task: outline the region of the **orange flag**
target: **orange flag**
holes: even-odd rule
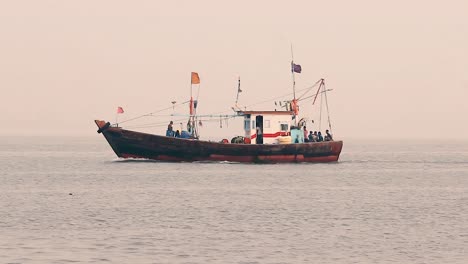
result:
[[[119,106],[117,109],[117,113],[119,114],[123,114],[124,112],[123,108]]]
[[[194,72],[193,72],[191,74],[191,83],[194,84],[200,84],[200,79],[198,73]]]

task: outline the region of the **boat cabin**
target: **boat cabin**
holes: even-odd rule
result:
[[[244,116],[244,137],[250,140],[250,144],[275,144],[300,143],[304,142],[303,135],[300,129],[294,129],[294,111],[242,111],[237,114]],[[292,142],[292,138],[296,140]]]

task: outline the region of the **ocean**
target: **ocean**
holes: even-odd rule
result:
[[[92,138],[0,137],[0,263],[269,263],[468,263],[468,141],[380,141],[346,140],[339,163],[321,164],[278,164],[266,165],[223,163],[166,163],[140,160],[126,161],[117,159],[101,135]]]

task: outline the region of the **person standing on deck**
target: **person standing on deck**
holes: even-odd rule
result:
[[[309,142],[314,142],[315,140],[314,141],[314,136],[313,131],[310,131],[309,136],[308,134],[308,138]]]
[[[329,130],[326,130],[325,141],[333,141],[333,137],[332,136],[329,132]]]
[[[170,121],[170,122],[167,129],[166,134],[166,136],[171,137],[175,136],[174,135],[173,128],[173,121]]]
[[[304,136],[304,142],[309,142],[308,137],[308,132],[306,127],[305,125],[303,130]]]

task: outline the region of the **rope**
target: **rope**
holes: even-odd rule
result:
[[[333,135],[331,123],[329,110],[327,96],[326,92],[324,94],[325,98],[326,108],[327,109],[328,121],[330,131],[331,135],[332,133]],[[324,91],[326,91],[325,89],[325,83],[324,86]]]
[[[319,123],[319,131],[321,131],[321,125],[322,121],[321,123],[322,115],[323,97],[323,93],[321,93],[320,108]],[[322,86],[321,84],[320,89]]]
[[[268,99],[264,101],[258,102],[250,105],[244,106],[246,107],[250,107],[261,104],[268,102],[274,101],[281,98],[288,96],[289,96],[293,93],[288,93],[271,99]],[[318,84],[316,83],[320,83],[321,80],[320,80],[313,85],[313,86],[302,89],[297,91],[298,92],[299,92],[312,89],[313,88]],[[303,96],[309,91],[306,92],[306,93],[301,96]]]
[[[315,87],[319,84],[320,84],[322,80],[318,80],[315,84],[308,88],[305,88],[307,91],[302,94],[302,95],[298,97],[298,101],[309,92]]]
[[[186,101],[179,104],[173,106],[158,110],[155,111],[147,114],[142,115],[132,118],[119,122],[120,124],[131,121],[144,117],[149,116],[155,116],[152,114],[158,113],[163,111],[168,110],[172,108],[178,107],[189,102],[190,101]]]
[[[307,87],[303,89],[297,90],[297,92],[304,92],[299,98],[298,96],[298,101],[305,101],[315,96],[316,97],[320,91],[322,97],[323,99],[323,93],[331,90],[325,90],[321,91],[320,90],[324,84],[323,79],[320,79],[311,86]],[[191,101],[186,101],[181,103],[149,113],[121,121],[120,124],[136,120],[145,117],[164,117],[175,116],[173,115],[156,115],[154,114],[185,105]],[[202,116],[196,116],[197,121],[210,122],[218,122],[218,118],[227,120],[231,118],[235,118],[240,116],[224,116],[224,118],[220,115],[233,111],[231,110],[225,110],[227,111],[216,112],[209,115],[203,115],[203,117],[213,117],[213,119],[197,119]],[[166,122],[160,122],[137,125],[126,127],[129,128],[139,128],[160,127],[164,126],[168,123]],[[249,108],[261,104],[274,101],[291,95],[293,93],[288,93],[277,97],[258,102],[245,106],[245,108]],[[317,94],[306,97],[303,97],[307,94],[314,88],[319,84],[320,85],[317,91]],[[329,116],[328,105],[327,100],[326,105],[328,113],[329,125],[331,131],[331,124]],[[197,104],[199,96],[200,88],[199,86],[196,98]],[[178,119],[172,121],[176,122],[184,121],[187,119]],[[320,124],[321,122],[322,108],[322,104],[321,102],[320,117]],[[325,93],[325,100],[327,99]]]
[[[144,128],[161,127],[165,127],[167,124],[167,122],[158,122],[156,123],[150,123],[125,127],[128,128]],[[228,116],[230,117],[226,117],[218,119],[219,117],[215,119],[216,118],[208,119],[197,119],[197,121],[208,122],[217,122],[220,120],[226,120],[236,118],[239,116]],[[173,120],[174,123],[181,122],[179,121],[184,121],[187,119],[176,119],[178,120]]]

